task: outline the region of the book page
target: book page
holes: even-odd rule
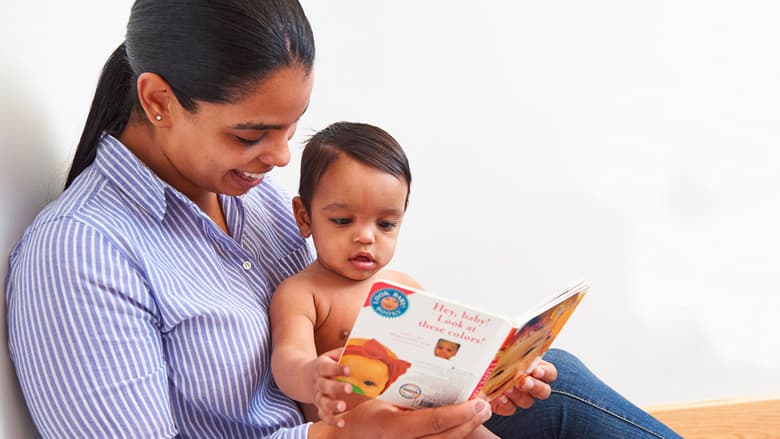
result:
[[[514,331],[501,348],[495,359],[495,368],[480,391],[489,401],[499,396],[533,370],[543,355],[547,351],[566,322],[587,291],[588,285],[581,282],[545,303],[548,308],[536,315]]]
[[[382,399],[403,407],[415,408],[440,406],[464,401],[472,396],[499,348],[512,330],[511,320],[485,312],[421,291],[383,281],[373,285],[350,336],[340,362],[350,367],[351,375],[343,380],[351,379],[355,392]]]

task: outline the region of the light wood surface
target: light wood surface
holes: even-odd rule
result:
[[[647,411],[687,439],[696,439],[700,438],[715,439],[731,438],[736,439],[780,439],[780,396],[772,397],[734,399],[650,407],[646,408]]]

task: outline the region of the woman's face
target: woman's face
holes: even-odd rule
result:
[[[308,105],[313,83],[313,72],[308,74],[300,67],[286,67],[275,71],[237,101],[227,104],[198,102],[198,107],[194,113],[187,112],[176,102],[171,109],[169,130],[165,130],[165,140],[160,142],[165,165],[161,176],[170,184],[197,202],[198,198],[209,193],[220,193],[230,195],[242,195],[261,182],[264,176],[275,167],[288,165],[290,157],[288,140],[294,135],[298,121]]]

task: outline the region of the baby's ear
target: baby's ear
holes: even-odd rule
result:
[[[311,234],[310,222],[310,217],[300,197],[297,196],[292,199],[294,217],[298,227],[300,233],[304,238],[308,238]]]

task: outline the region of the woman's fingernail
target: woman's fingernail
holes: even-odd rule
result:
[[[346,403],[342,401],[337,403],[337,411],[342,412],[346,409]]]
[[[474,406],[474,410],[477,417],[481,422],[485,422],[490,418],[492,414],[491,410],[490,405],[480,400]]]
[[[533,389],[534,385],[534,383],[532,379],[527,379],[523,386],[524,390],[529,391],[530,391]]]
[[[344,426],[344,420],[338,420],[337,423],[337,427],[339,428],[343,428]]]
[[[540,379],[543,378],[543,377],[545,373],[545,369],[542,367],[538,367],[534,372],[533,376],[536,378]]]
[[[484,422],[488,420],[493,413],[490,410],[490,404],[483,401],[479,401],[474,407],[474,411],[475,410],[480,421]]]

